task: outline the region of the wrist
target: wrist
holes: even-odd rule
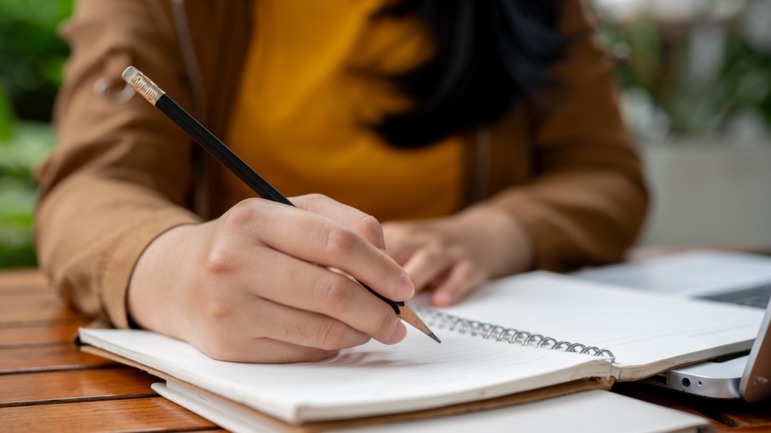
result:
[[[174,287],[191,287],[185,280],[187,276],[185,272],[180,272],[191,250],[185,246],[189,239],[189,233],[194,226],[187,224],[169,229],[158,236],[147,246],[138,259],[133,269],[129,283],[127,297],[127,311],[129,322],[141,328],[152,330],[179,337],[173,328],[173,324],[179,324],[179,318],[173,316],[175,310],[168,307],[182,302]]]
[[[482,203],[471,207],[461,212],[458,216],[462,226],[468,227],[467,232],[476,239],[472,241],[478,244],[477,250],[481,252],[481,264],[487,268],[488,275],[492,278],[501,277],[526,271],[531,269],[535,254],[532,240],[525,228],[516,218],[504,209],[492,204]]]

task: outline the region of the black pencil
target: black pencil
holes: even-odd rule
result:
[[[149,102],[165,114],[186,132],[190,137],[227,168],[262,198],[285,204],[290,206],[294,206],[290,201],[271,185],[190,114],[180,106],[157,85],[134,66],[128,66],[122,74],[124,80]],[[436,341],[441,342],[436,336],[410,307],[403,302],[392,301],[379,294],[363,283],[359,282],[367,290],[391,306],[400,318]]]

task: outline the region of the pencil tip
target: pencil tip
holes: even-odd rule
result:
[[[408,305],[403,305],[400,309],[399,315],[401,319],[410,324],[417,329],[437,342],[442,343],[436,336],[412,309]]]

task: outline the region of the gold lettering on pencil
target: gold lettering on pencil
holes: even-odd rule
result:
[[[133,66],[129,66],[124,71],[122,75],[123,79],[148,101],[152,104],[155,105],[159,98],[165,94],[156,84]]]

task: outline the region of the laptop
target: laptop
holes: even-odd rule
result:
[[[766,312],[757,337],[749,353],[741,356],[728,357],[674,369],[647,379],[648,383],[704,397],[727,399],[742,399],[749,402],[758,402],[771,397],[771,304],[771,257],[745,253],[706,251],[692,251],[683,253],[584,270],[574,273],[576,277],[635,289],[744,305],[750,308],[765,308]]]

